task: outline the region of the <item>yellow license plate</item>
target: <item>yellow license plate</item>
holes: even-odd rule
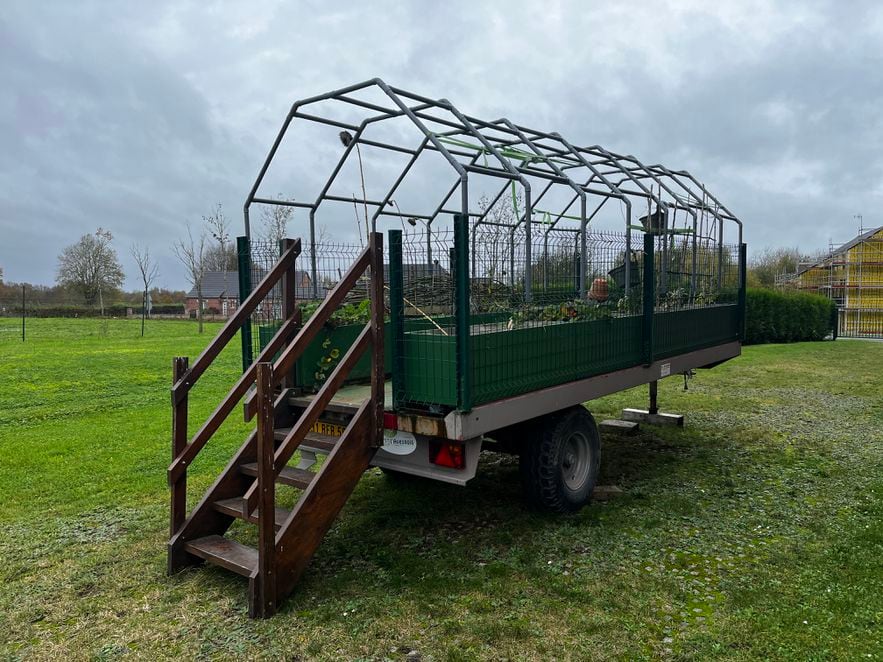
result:
[[[320,434],[337,437],[342,436],[346,426],[337,424],[319,421],[312,426],[311,431]]]

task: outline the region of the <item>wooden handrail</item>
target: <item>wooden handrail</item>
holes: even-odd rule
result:
[[[300,322],[300,312],[296,311],[294,317],[286,320],[249,368],[238,380],[224,399],[195,434],[188,444],[175,457],[168,469],[169,484],[173,485],[186,471],[189,465],[220,426],[239,401],[246,393],[256,378],[258,363],[271,361],[273,356],[283,347]]]
[[[373,331],[370,322],[364,328],[302,414],[278,447],[275,454],[274,471],[277,476],[292,456],[309,431],[319,418],[346,378],[373,340]],[[246,516],[252,512],[257,505],[257,482],[254,482],[244,496],[242,507]]]
[[[363,251],[344,276],[303,326],[292,341],[273,365],[274,387],[280,382],[282,378],[292,370],[296,361],[307,348],[330,317],[371,263],[371,248],[369,247]],[[252,397],[246,404],[245,419],[249,420],[254,416],[256,409],[255,401]]]
[[[200,355],[189,369],[171,388],[173,405],[179,403],[209,366],[243,325],[258,306],[281,278],[294,264],[301,251],[301,242],[298,238],[280,257],[280,259],[260,283],[239,306],[234,314],[225,324],[212,341]]]

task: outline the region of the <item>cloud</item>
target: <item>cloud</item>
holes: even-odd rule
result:
[[[125,266],[132,272],[126,249],[133,241],[148,244],[161,260],[162,284],[184,288],[184,272],[171,256],[170,245],[184,228],[221,201],[238,233],[241,205],[291,101],[376,76],[429,96],[447,97],[468,113],[490,119],[500,117],[564,134],[574,143],[598,144],[695,173],[745,221],[749,245],[795,245],[811,251],[831,238],[847,240],[857,229],[853,214],[864,213],[866,224],[883,224],[874,214],[883,194],[883,144],[882,11],[873,3],[851,3],[848,13],[840,3],[685,2],[597,5],[577,1],[540,3],[278,2],[165,2],[126,4],[85,0],[77,3],[8,2],[0,23],[0,262],[8,279],[51,283],[59,251],[98,225],[112,229]],[[297,154],[270,194],[314,186],[322,175],[319,165],[337,156],[332,140]],[[338,236],[354,234],[351,209],[327,217]]]

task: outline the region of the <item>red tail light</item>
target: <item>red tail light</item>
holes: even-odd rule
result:
[[[466,464],[465,459],[465,445],[443,441],[430,441],[429,448],[429,458],[430,462],[439,466],[457,469],[464,469]]]
[[[395,413],[388,412],[384,412],[383,417],[383,427],[386,429],[397,430],[397,417]]]

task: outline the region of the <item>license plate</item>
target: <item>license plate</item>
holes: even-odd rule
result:
[[[319,421],[312,426],[311,431],[320,434],[329,436],[340,437],[343,433],[345,429],[345,425],[330,423]]]

